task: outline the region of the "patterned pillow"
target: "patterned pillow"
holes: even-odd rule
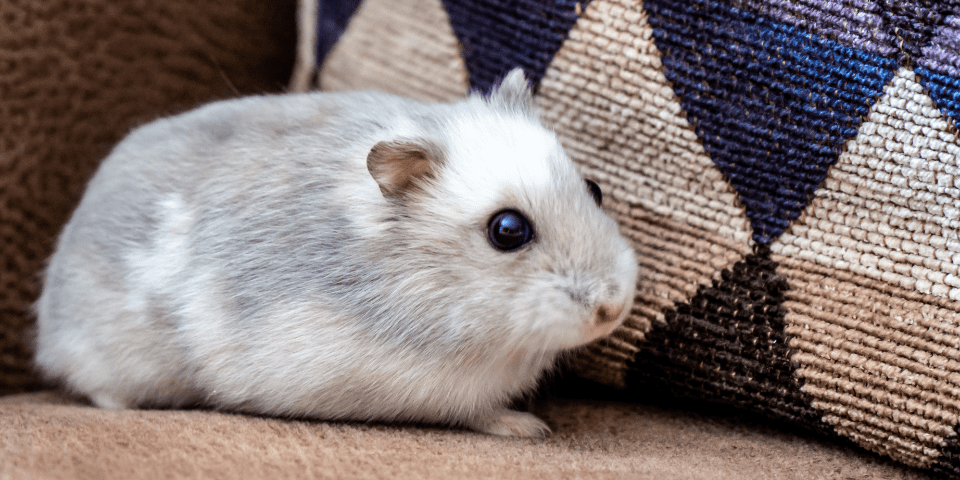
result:
[[[592,0],[480,0],[364,0],[316,75],[319,88],[375,88],[424,99],[447,100],[490,87],[509,67],[522,66],[535,84],[539,107],[585,175],[603,185],[607,207],[639,252],[641,276],[632,317],[617,333],[585,349],[577,368],[582,376],[625,389],[653,389],[737,405],[845,438],[910,465],[960,478],[960,151],[956,123],[960,116],[960,4],[933,0]],[[339,32],[320,29],[328,44]]]

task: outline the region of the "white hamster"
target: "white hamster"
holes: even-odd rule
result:
[[[458,426],[498,435],[537,436],[549,433],[547,425],[532,414],[507,409],[510,398],[530,390],[560,354],[614,331],[631,309],[637,274],[637,259],[613,220],[599,208],[599,190],[580,177],[553,133],[540,125],[523,72],[514,69],[488,98],[475,95],[453,104],[426,104],[381,93],[317,93],[253,97],[215,103],[135,129],[104,161],[60,237],[45,274],[42,294],[38,302],[37,364],[43,373],[105,408],[206,406],[231,411],[333,420],[422,422]]]

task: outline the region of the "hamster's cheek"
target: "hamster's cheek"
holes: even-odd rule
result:
[[[518,309],[524,318],[517,318],[519,334],[537,344],[530,346],[546,350],[565,350],[582,345],[586,337],[590,335],[591,323],[590,313],[581,305],[571,300],[569,294],[550,288],[534,288],[530,289],[522,302],[527,304],[525,308]]]
[[[624,290],[632,292],[635,288],[638,280],[639,267],[638,260],[635,252],[625,240],[620,238],[620,252],[617,258],[615,270],[621,282],[627,288]]]

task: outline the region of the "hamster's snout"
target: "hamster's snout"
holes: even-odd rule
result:
[[[570,295],[570,300],[580,308],[578,316],[580,336],[579,341],[584,344],[610,334],[621,325],[629,314],[633,306],[638,265],[633,251],[620,239],[622,245],[613,261],[606,264],[613,264],[613,268],[597,269],[590,274],[584,275],[573,274],[568,277],[567,293],[575,292],[579,295]],[[576,271],[589,271],[588,267]]]

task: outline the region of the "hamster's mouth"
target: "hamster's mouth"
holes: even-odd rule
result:
[[[578,346],[581,346],[592,342],[600,338],[610,334],[619,326],[621,322],[609,322],[602,325],[593,325],[586,333]]]
[[[625,310],[628,308],[626,303],[616,304],[600,305],[595,311],[589,322],[582,338],[582,344],[587,344],[599,338],[609,335],[621,325],[625,319]]]

